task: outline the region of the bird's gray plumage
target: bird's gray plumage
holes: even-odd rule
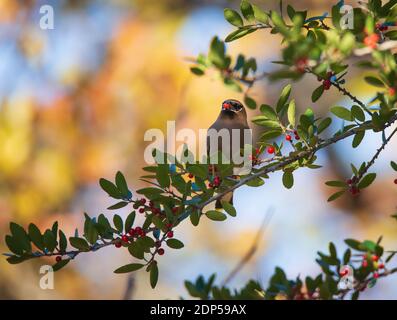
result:
[[[222,137],[218,137],[218,147],[216,151],[221,151],[231,156],[230,150],[232,150],[233,139],[232,130],[234,129],[240,131],[240,139],[239,143],[240,149],[244,148],[244,129],[250,129],[248,124],[246,111],[243,105],[238,101],[233,99],[229,99],[222,103],[222,109],[215,122],[211,125],[209,129],[213,129],[217,132],[223,129],[229,130],[230,138],[230,143],[229,150],[222,150]],[[232,204],[233,202],[233,193],[231,192],[226,195],[220,200],[216,201],[215,208],[222,208],[221,201],[227,201]],[[207,154],[210,155],[210,143],[211,139],[209,134],[207,134]]]

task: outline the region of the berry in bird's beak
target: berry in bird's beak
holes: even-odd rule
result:
[[[227,103],[223,103],[222,108],[222,110],[230,110],[231,108],[231,104]]]

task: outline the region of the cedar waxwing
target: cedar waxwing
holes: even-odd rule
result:
[[[224,101],[219,115],[215,122],[211,125],[207,134],[207,155],[209,156],[220,151],[225,154],[231,159],[232,153],[237,151],[232,149],[233,143],[233,137],[232,130],[240,130],[239,134],[234,134],[234,138],[239,137],[239,141],[234,141],[235,146],[236,144],[239,151],[244,148],[244,144],[250,144],[253,142],[244,140],[245,136],[245,129],[250,129],[247,120],[247,113],[242,103],[237,100],[229,99]],[[220,133],[218,137],[219,130],[225,129],[228,131],[230,139],[230,145],[227,151],[222,146],[222,138]],[[233,192],[230,192],[219,200],[216,201],[215,208],[220,210],[222,207],[221,201],[227,201],[233,205]],[[218,144],[216,150],[214,146],[211,149],[211,132],[217,136]],[[249,136],[251,140],[251,133]]]

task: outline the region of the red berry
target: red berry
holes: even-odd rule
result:
[[[302,73],[305,72],[305,69],[307,65],[308,61],[309,60],[305,57],[301,57],[303,58],[299,58],[295,63],[296,68],[298,72]]]
[[[155,242],[156,247],[159,248],[161,247],[161,240],[160,242],[159,240]]]
[[[396,93],[396,89],[394,88],[390,88],[388,89],[388,93],[390,96],[394,96]]]
[[[135,234],[135,229],[131,228],[133,229],[130,229],[128,233],[131,235],[129,236],[134,236]]]
[[[172,223],[167,223],[166,226],[167,229],[171,229],[173,225]]]
[[[146,202],[146,199],[144,198],[143,197],[140,201],[143,206]]]
[[[368,264],[367,260],[363,260],[362,263],[362,267],[364,267],[364,268],[368,266]]]
[[[372,257],[372,261],[376,261],[375,262],[379,260],[379,257],[377,255],[373,255]]]
[[[139,211],[139,213],[144,213],[145,211],[145,209],[144,208],[140,208]]]
[[[121,239],[122,239],[123,242],[128,242],[129,240],[128,236],[127,235],[123,235]]]
[[[300,136],[299,135],[295,135],[295,140],[300,140]]]
[[[135,233],[140,234],[142,232],[142,228],[140,227],[136,227],[135,229]]]
[[[285,139],[288,141],[291,141],[292,139],[291,135],[286,135]]]
[[[379,276],[378,272],[374,272],[373,275],[373,276],[376,280]]]
[[[394,184],[397,184],[397,179],[395,179],[394,182]]]
[[[344,270],[340,272],[340,276],[344,276],[348,274],[348,270],[346,269],[344,269]]]
[[[165,251],[164,250],[163,248],[159,248],[158,250],[158,254],[161,255],[163,255]]]
[[[115,247],[118,248],[120,248],[122,245],[120,241],[119,241],[115,243]]]
[[[172,238],[174,235],[173,231],[169,231],[167,234],[168,239],[169,238]]]
[[[194,176],[191,172],[188,176],[191,180]]]
[[[382,263],[381,262],[378,266],[379,269],[384,269],[384,264]]]
[[[331,81],[328,79],[327,79],[323,81],[323,84],[324,90],[329,90],[331,86]]]
[[[62,258],[61,256],[56,256],[55,260],[57,261],[55,262],[59,262],[63,259]]]
[[[269,146],[267,149],[267,151],[269,154],[273,154],[275,152],[275,148],[273,146]]]

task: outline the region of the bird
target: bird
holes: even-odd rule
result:
[[[209,128],[207,132],[207,155],[209,156],[220,151],[228,156],[232,157],[233,145],[239,143],[239,151],[244,148],[244,144],[251,144],[251,137],[252,137],[249,125],[247,119],[247,113],[244,106],[240,101],[233,99],[228,99],[222,102],[221,110],[216,120]],[[230,192],[216,201],[215,206],[216,209],[222,209],[222,205],[221,201],[226,201],[233,205],[233,192]],[[230,140],[229,146],[226,145],[224,149],[223,147],[221,134],[220,131],[225,128],[229,134]],[[217,136],[218,142],[216,150],[211,144],[211,137],[214,133]],[[232,135],[232,130],[239,130],[239,135]],[[248,131],[250,141],[246,141],[247,135]],[[238,136],[239,136],[239,141],[232,140]]]

